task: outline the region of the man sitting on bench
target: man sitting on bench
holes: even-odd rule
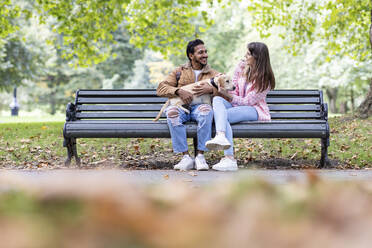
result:
[[[183,157],[181,161],[173,167],[176,170],[190,170],[195,167],[198,170],[208,170],[209,167],[204,158],[204,151],[208,151],[204,144],[211,139],[212,124],[213,118],[213,111],[210,105],[206,104],[190,105],[190,114],[185,113],[183,110],[175,106],[169,106],[166,110],[167,121],[171,136],[173,151],[176,153],[183,153]],[[173,97],[178,96],[187,104],[191,103],[192,99],[192,94],[179,88],[185,85],[197,82],[197,81],[212,78],[220,73],[211,68],[207,63],[208,55],[203,40],[197,39],[188,43],[186,53],[189,60],[187,64],[178,67],[165,78],[159,85],[157,89],[157,95],[161,97]],[[195,121],[198,123],[197,132],[197,152],[195,160],[189,155],[187,141],[186,128],[184,123],[188,121]],[[194,87],[195,95],[212,94],[217,96],[217,89],[205,83]]]

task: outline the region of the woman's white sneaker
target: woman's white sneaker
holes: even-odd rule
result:
[[[200,171],[203,170],[208,170],[209,168],[208,164],[207,164],[203,154],[198,154],[195,158],[195,166],[196,170]]]
[[[231,159],[227,157],[225,157],[221,159],[219,163],[216,164],[211,168],[218,171],[236,171],[238,170],[237,161],[235,159]]]
[[[230,148],[231,146],[231,145],[227,138],[222,134],[218,134],[220,135],[217,135],[212,139],[206,142],[206,147],[210,150],[225,150]]]
[[[175,170],[184,170],[182,171],[190,170],[194,168],[194,160],[189,156],[191,155],[185,154],[179,163],[177,163],[174,167]]]

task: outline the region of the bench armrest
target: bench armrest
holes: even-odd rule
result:
[[[75,104],[74,104],[70,102],[70,103],[67,104],[66,111],[66,121],[75,121],[76,119],[76,108]]]
[[[328,105],[327,103],[323,103],[322,105],[321,103],[321,109],[320,113],[321,115],[321,119],[326,120],[328,120]]]

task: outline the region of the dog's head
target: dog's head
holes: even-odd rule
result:
[[[235,90],[235,87],[232,81],[228,75],[224,74],[219,74],[221,75],[217,75],[214,79],[215,82],[218,87],[218,89],[224,89],[228,91],[232,91]]]

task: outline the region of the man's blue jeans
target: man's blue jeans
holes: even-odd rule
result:
[[[230,102],[226,101],[223,97],[215,96],[213,99],[213,107],[215,124],[217,132],[225,132],[226,137],[229,141],[232,146],[228,149],[224,151],[224,155],[233,155],[233,136],[232,129],[230,123],[232,124],[237,123],[243,121],[254,121],[258,120],[258,114],[255,108],[251,106],[239,106],[233,107]]]
[[[179,153],[188,151],[187,139],[186,130],[184,123],[188,121],[197,121],[197,141],[198,139],[197,149],[200,151],[205,151],[209,150],[205,146],[206,141],[211,139],[212,126],[213,118],[213,112],[211,106],[206,104],[200,104],[191,106],[190,114],[185,113],[183,110],[175,106],[170,106],[166,109],[167,121],[170,131],[173,149],[174,153]]]

